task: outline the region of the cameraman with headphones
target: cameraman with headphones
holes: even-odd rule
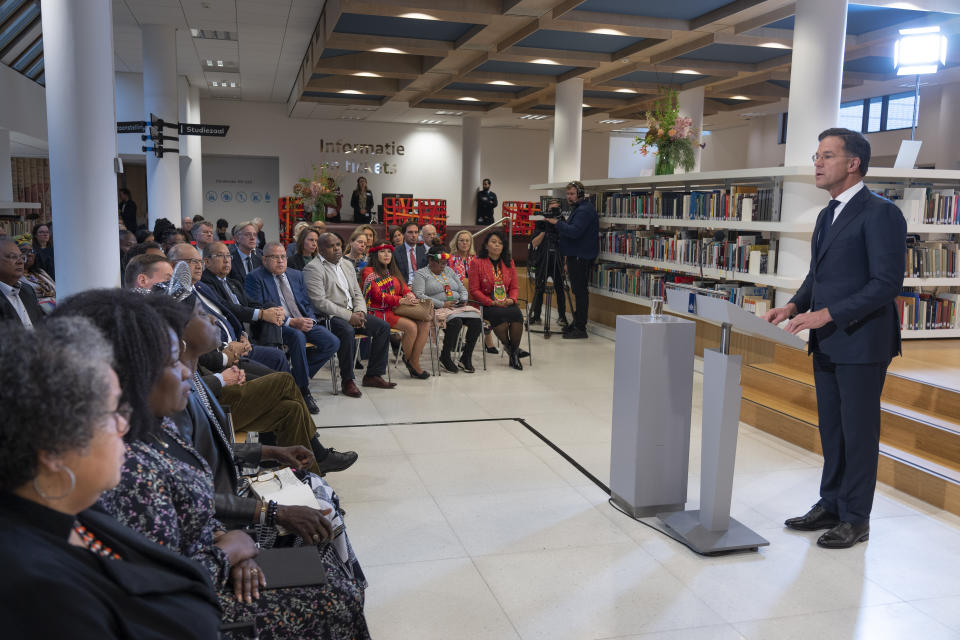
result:
[[[566,221],[556,218],[545,218],[546,222],[555,225],[559,238],[559,250],[567,258],[567,269],[571,290],[576,302],[572,323],[563,329],[563,339],[584,339],[588,337],[586,330],[589,303],[588,284],[589,272],[598,253],[599,237],[599,221],[597,212],[592,202],[586,199],[583,185],[577,180],[566,185],[566,198],[573,208],[572,213]]]

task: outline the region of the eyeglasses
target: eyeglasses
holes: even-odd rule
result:
[[[217,254],[212,254],[208,257],[211,259],[229,259],[231,258],[231,254],[227,253],[221,253]]]
[[[185,262],[192,266],[197,265],[202,265],[202,260],[199,258],[193,258],[189,259],[181,259],[176,261],[179,262]]]
[[[23,261],[25,262],[27,258],[26,254],[18,252],[16,253],[5,254],[3,257],[8,260],[14,263],[18,262]]]
[[[285,261],[287,260],[287,256],[285,254],[281,254],[279,255],[263,256],[263,260],[268,260]]]
[[[835,158],[850,158],[853,156],[843,155],[835,155],[829,152],[822,154],[818,153],[814,153],[811,157],[812,161],[815,163],[821,160],[826,161],[831,160]]]
[[[31,249],[23,249],[25,250],[21,250],[21,255],[25,257],[29,256],[34,255],[34,251]]]
[[[117,434],[123,436],[130,430],[130,420],[132,416],[133,409],[128,403],[124,402],[119,404],[116,410],[105,412],[106,415],[111,415],[115,417],[115,427]]]

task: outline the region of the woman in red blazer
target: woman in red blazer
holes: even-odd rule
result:
[[[371,265],[366,267],[361,274],[362,287],[371,312],[388,322],[390,326],[404,332],[402,342],[405,364],[411,376],[420,379],[430,378],[430,374],[419,367],[420,358],[430,332],[431,320],[417,322],[409,318],[397,316],[394,311],[399,305],[417,305],[418,300],[404,281],[397,265],[392,245],[383,244],[371,248],[369,254]]]
[[[493,230],[487,234],[481,244],[477,257],[469,267],[468,277],[470,297],[484,305],[484,319],[489,322],[494,332],[507,349],[510,357],[510,366],[518,370],[522,370],[519,353],[519,347],[523,332],[523,316],[517,304],[518,286],[516,271],[507,246],[504,235],[500,230]]]

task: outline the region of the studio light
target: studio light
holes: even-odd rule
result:
[[[943,67],[946,61],[947,45],[947,38],[941,34],[939,26],[921,28],[903,29],[899,30],[900,36],[895,43],[894,52],[894,65],[897,75],[914,75],[935,73]]]

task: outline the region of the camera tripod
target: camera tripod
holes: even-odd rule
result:
[[[543,319],[543,329],[533,329],[528,327],[529,331],[543,334],[545,339],[549,339],[552,335],[551,328],[551,314],[552,300],[556,286],[560,286],[564,294],[564,298],[572,313],[574,307],[574,303],[563,267],[561,258],[556,247],[552,245],[546,252],[546,257],[537,262],[543,262],[543,269],[537,266],[532,277],[528,268],[528,279],[532,281],[534,286],[533,303],[537,302],[537,293],[542,283],[543,299],[540,314]],[[558,268],[561,275],[559,283],[553,278],[556,274]],[[549,278],[553,282],[548,282]]]

